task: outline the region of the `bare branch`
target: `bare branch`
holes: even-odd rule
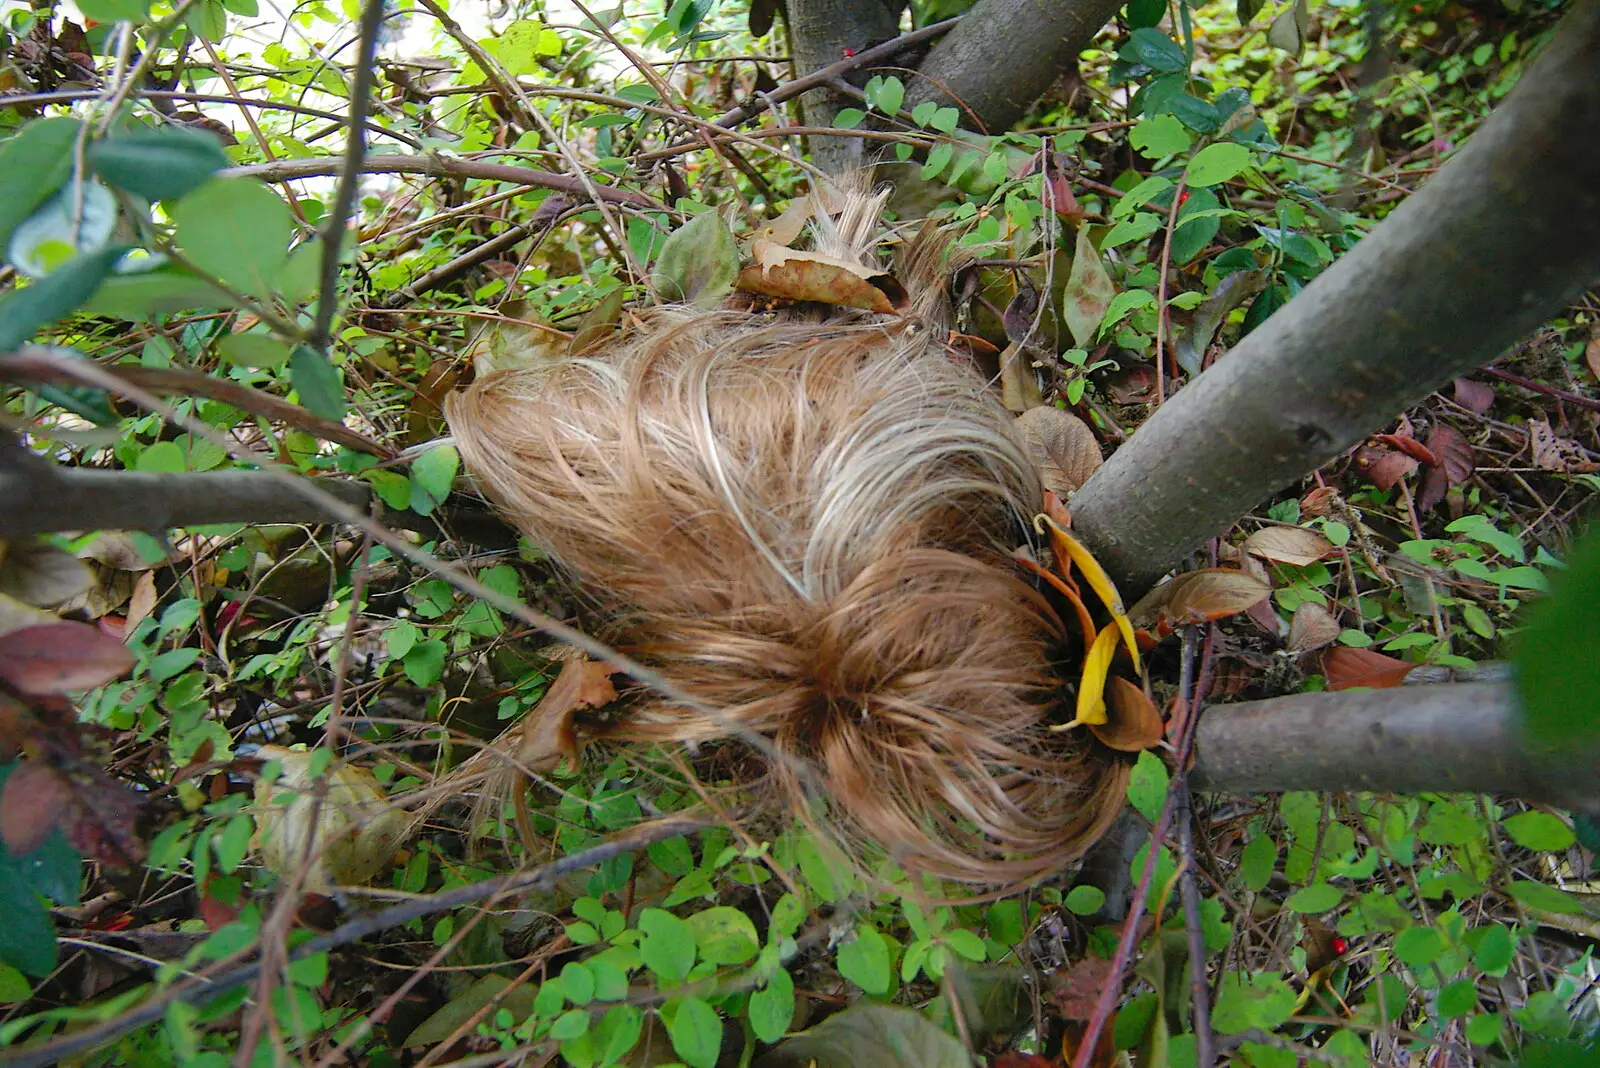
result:
[[[1143,589],[1184,555],[1274,492],[1331,460],[1448,380],[1484,363],[1566,305],[1600,270],[1600,77],[1600,3],[1576,4],[1548,46],[1506,101],[1433,180],[1262,326],[1164,406],[1092,477],[1071,502],[1076,530],[1126,590]]]
[[[580,197],[589,196],[582,182],[575,178],[534,168],[464,159],[414,155],[383,155],[364,159],[362,173],[399,173],[474,178],[556,190]],[[250,176],[269,182],[279,182],[302,178],[338,175],[342,169],[342,160],[335,157],[318,157],[236,167],[223,172],[223,176]],[[609,202],[655,211],[667,210],[665,206],[642,193],[598,185],[596,191],[600,198]]]

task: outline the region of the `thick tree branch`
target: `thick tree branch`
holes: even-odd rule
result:
[[[1209,707],[1201,717],[1196,740],[1195,787],[1237,793],[1301,790],[1340,792],[1363,791],[1396,793],[1449,792],[1506,794],[1579,810],[1600,806],[1600,749],[1540,748],[1521,735],[1521,712],[1511,682],[1484,682],[1301,694],[1269,700]]]
[[[962,108],[964,125],[979,124],[990,132],[1003,133],[1069,69],[1072,63],[1122,6],[1125,0],[978,0],[954,30],[933,48],[920,66],[920,76],[908,81],[905,108],[928,100]]]
[[[872,44],[898,35],[898,5],[882,0],[788,0],[786,15],[794,73],[798,78],[836,64],[849,53],[865,51]],[[826,138],[811,143],[812,160],[827,173],[836,175],[862,163],[862,141],[854,138]],[[808,126],[832,126],[837,111],[856,102],[823,84],[800,97],[805,121]]]
[[[1433,180],[1228,355],[1160,409],[1071,500],[1076,531],[1129,592],[1141,590],[1188,552],[1279,489],[1329,461],[1451,378],[1482,364],[1565,306],[1600,270],[1600,2],[1575,5],[1556,35],[1507,100]]]

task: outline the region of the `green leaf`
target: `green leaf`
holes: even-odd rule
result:
[[[8,258],[27,278],[42,279],[70,261],[74,256],[98,250],[109,244],[119,216],[119,209],[114,195],[101,183],[92,180],[80,185],[71,182],[14,229],[7,250]]]
[[[460,462],[459,453],[453,445],[442,445],[428,450],[420,455],[412,462],[410,474],[410,508],[419,514],[428,515],[449,496]]]
[[[226,335],[216,346],[217,355],[223,362],[237,366],[264,368],[271,368],[281,366],[289,361],[291,354],[290,346],[286,342],[266,334],[238,333]]]
[[[115,246],[79,255],[44,278],[24,288],[15,290],[0,300],[0,352],[11,352],[34,336],[39,330],[67,316],[90,298],[124,250]]]
[[[669,235],[664,242],[652,276],[652,285],[663,299],[691,304],[703,308],[713,307],[732,290],[739,271],[739,255],[733,233],[715,210],[703,212]]]
[[[1079,227],[1070,275],[1062,293],[1063,315],[1076,345],[1087,346],[1094,342],[1107,309],[1115,295],[1115,288],[1089,235],[1089,227]]]
[[[1293,1015],[1297,998],[1295,993],[1277,972],[1246,973],[1232,972],[1223,977],[1213,1012],[1213,1026],[1220,1033],[1233,1034],[1253,1028],[1271,1032]]]
[[[1129,0],[1125,11],[1130,28],[1155,27],[1167,11],[1166,0]]]
[[[302,406],[321,418],[336,422],[343,418],[344,410],[344,395],[342,377],[326,356],[307,345],[298,345],[294,350],[289,359],[290,380]]]
[[[1154,305],[1157,301],[1154,294],[1142,289],[1132,289],[1119,294],[1112,301],[1106,312],[1105,318],[1100,327],[1100,332],[1102,336],[1130,313],[1137,309]]]
[[[1088,885],[1081,885],[1073,888],[1065,897],[1064,903],[1068,910],[1076,915],[1087,916],[1095,914],[1104,906],[1106,899],[1105,892],[1098,887]]]
[[[1489,1014],[1478,1014],[1473,1016],[1466,1026],[1466,1035],[1469,1041],[1475,1045],[1488,1046],[1498,1041],[1501,1033],[1501,1021],[1499,1015]]]
[[[573,1039],[585,1034],[589,1026],[589,1015],[586,1010],[575,1008],[564,1013],[555,1020],[549,1031],[550,1037],[559,1040]]]
[[[87,161],[97,174],[112,185],[152,201],[169,200],[182,197],[206,183],[213,173],[228,166],[229,162],[216,137],[209,133],[177,127],[164,127],[114,135],[92,143],[87,151]]]
[[[1600,648],[1600,613],[1593,609],[1600,601],[1600,530],[1585,537],[1572,553],[1568,570],[1558,575],[1554,591],[1529,611],[1528,622],[1514,651],[1517,685],[1523,702],[1525,731],[1533,740],[1551,746],[1578,748],[1600,743],[1600,687],[1596,687],[1594,651]]]
[[[25,1000],[31,997],[32,989],[26,977],[17,969],[7,964],[0,963],[0,1004],[11,1003]]]
[[[510,979],[497,974],[489,974],[478,979],[413,1029],[402,1042],[405,1047],[433,1046],[447,1038],[474,1016],[510,985]],[[525,1017],[533,1011],[535,994],[531,987],[525,985],[504,995],[499,1004],[511,1010],[517,1018]]]
[[[568,999],[578,1006],[587,1005],[595,996],[596,982],[593,972],[582,962],[572,961],[564,965],[561,974],[563,988]]]
[[[78,120],[66,117],[51,117],[27,123],[19,133],[0,144],[0,248],[8,245],[13,230],[61,187],[72,173],[73,153],[81,125]]]
[[[57,945],[54,925],[27,878],[10,855],[0,852],[0,914],[6,918],[0,925],[0,964],[9,965],[29,975],[42,977],[52,972],[57,960]]]
[[[1286,904],[1293,911],[1310,914],[1326,912],[1338,906],[1343,899],[1342,891],[1327,883],[1319,882],[1303,888],[1291,895]]]
[[[855,938],[838,946],[836,963],[839,973],[869,994],[884,995],[888,993],[892,979],[888,944],[882,935],[866,924],[857,924]]]
[[[1156,160],[1187,151],[1191,144],[1189,134],[1177,118],[1168,114],[1161,114],[1144,119],[1135,126],[1129,136],[1129,143],[1148,159]]]
[[[264,297],[274,294],[278,275],[286,259],[293,226],[289,211],[281,197],[259,182],[245,178],[215,178],[176,202],[172,209],[178,244],[193,264],[203,272],[253,296]]]
[[[1564,850],[1573,845],[1576,839],[1572,828],[1556,816],[1544,812],[1528,811],[1504,820],[1501,824],[1516,843],[1530,850],[1550,852]]]
[[[1500,976],[1505,974],[1515,957],[1516,938],[1511,929],[1501,924],[1492,924],[1469,933],[1467,942],[1476,942],[1472,949],[1474,964],[1487,975]]]
[[[1434,927],[1415,926],[1400,932],[1394,939],[1393,948],[1396,957],[1403,962],[1414,967],[1424,966],[1439,958],[1446,949],[1442,934]]]
[[[1265,888],[1269,881],[1277,860],[1278,850],[1276,842],[1268,835],[1258,831],[1251,836],[1243,851],[1240,868],[1241,876],[1247,888],[1253,891],[1259,891]]]
[[[921,170],[921,177],[923,181],[930,181],[937,178],[944,170],[953,156],[954,146],[948,142],[942,142],[929,151],[927,159]]]
[[[889,76],[881,79],[876,78],[872,80],[878,83],[876,92],[871,92],[871,82],[867,94],[869,103],[887,115],[894,116],[899,112],[904,98],[904,85],[898,77]]]
[[[238,815],[229,819],[220,833],[213,835],[211,842],[218,864],[218,869],[225,874],[232,874],[248,854],[254,825],[250,816]]]
[[[1507,887],[1508,894],[1526,907],[1552,913],[1579,915],[1585,912],[1582,903],[1574,896],[1554,887],[1541,883],[1525,880],[1516,880]]]
[[[409,650],[402,659],[402,666],[407,677],[417,686],[426,687],[436,684],[442,676],[447,650],[443,641],[431,640],[419,643]]]
[[[1129,241],[1142,240],[1160,228],[1164,221],[1162,217],[1154,212],[1136,212],[1131,218],[1126,218],[1115,224],[1106,234],[1102,240],[1102,247],[1107,249],[1114,248]]]
[[[1151,26],[1133,30],[1128,45],[1123,49],[1123,54],[1161,73],[1172,73],[1187,70],[1188,60],[1182,48],[1163,32]]]
[[[142,22],[148,20],[148,3],[144,0],[86,0],[76,5],[85,18],[104,23],[123,21]]]
[[[1440,989],[1437,1000],[1437,1010],[1440,1016],[1451,1019],[1467,1015],[1475,1009],[1478,1000],[1475,981],[1468,979],[1461,979],[1448,984]]]
[[[765,988],[750,995],[748,1017],[752,1029],[759,1040],[768,1043],[775,1043],[782,1038],[792,1022],[795,1009],[795,993],[792,977],[781,968],[772,977]]]
[[[674,1051],[692,1068],[715,1068],[722,1041],[722,1025],[717,1013],[704,1001],[695,996],[678,1001],[676,1013],[672,1016],[668,1029]]]
[[[1131,772],[1127,788],[1128,801],[1151,822],[1157,820],[1165,802],[1169,784],[1169,775],[1165,766],[1159,758],[1146,749],[1141,752]]]
[[[866,114],[862,109],[853,108],[844,108],[837,112],[834,119],[834,127],[844,129],[852,129],[858,126],[865,118]]]
[[[1227,181],[1240,174],[1251,165],[1250,150],[1243,145],[1231,142],[1219,142],[1207,146],[1192,156],[1186,168],[1186,181],[1189,186],[1197,188],[1212,186]]]
[[[868,1002],[859,1002],[784,1042],[781,1064],[822,1068],[972,1068],[974,1062],[962,1042],[913,1009]]]
[[[956,107],[942,107],[935,112],[931,120],[931,124],[934,129],[947,134],[953,133],[959,125],[961,114]]]
[[[940,109],[936,101],[924,101],[916,106],[912,112],[912,119],[918,126],[927,127],[935,114]]]
[[[1298,57],[1303,48],[1310,21],[1306,0],[1295,0],[1294,4],[1274,18],[1268,29],[1267,36],[1268,43]]]
[[[769,940],[777,938],[793,936],[804,921],[806,913],[806,906],[802,897],[792,892],[783,895],[773,907],[769,924]]]
[[[754,923],[744,912],[730,906],[716,906],[694,914],[686,921],[698,947],[699,959],[720,965],[731,965],[743,963],[756,955],[760,944]]]
[[[693,933],[685,922],[672,914],[660,909],[648,908],[641,913],[638,926],[644,937],[640,946],[643,963],[659,977],[679,982],[687,976],[695,961],[696,945]]]
[[[150,270],[113,274],[106,278],[96,292],[83,306],[84,313],[138,321],[159,314],[190,310],[230,307],[235,302],[221,290],[190,272],[174,266],[164,265]]]

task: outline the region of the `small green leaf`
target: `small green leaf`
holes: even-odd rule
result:
[[[290,360],[291,350],[287,343],[269,335],[250,333],[227,334],[217,345],[217,355],[223,362],[238,366],[264,368],[271,368],[281,366]]]
[[[721,965],[741,964],[755,956],[761,945],[754,924],[744,912],[730,906],[716,906],[691,915],[686,921],[697,942],[699,959]]]
[[[912,112],[912,119],[918,126],[927,127],[935,114],[940,109],[936,101],[924,101],[916,106]]]
[[[1102,240],[1102,247],[1108,249],[1117,247],[1130,241],[1142,240],[1162,227],[1164,220],[1160,215],[1152,212],[1137,212],[1132,217],[1121,220],[1108,231]]]
[[[1431,963],[1444,953],[1446,947],[1441,934],[1436,928],[1431,927],[1415,926],[1402,931],[1395,937],[1393,947],[1395,955],[1401,961],[1414,967],[1420,967]]]
[[[722,1039],[722,1024],[714,1009],[698,997],[688,997],[678,1002],[676,1012],[672,1017],[668,1029],[674,1051],[692,1068],[712,1068],[716,1065]]]
[[[580,1006],[588,1004],[594,998],[596,985],[593,973],[584,963],[573,961],[563,966],[561,978],[567,998],[573,1003]]]
[[[434,685],[442,676],[447,650],[443,641],[431,640],[414,645],[402,659],[402,666],[407,677],[417,686],[426,687]]]
[[[1552,913],[1580,915],[1584,912],[1583,903],[1569,893],[1542,883],[1524,880],[1519,880],[1511,883],[1507,888],[1508,894],[1526,907]]]
[[[1251,165],[1250,150],[1243,145],[1231,142],[1218,142],[1203,148],[1191,158],[1186,168],[1186,183],[1192,187],[1198,188],[1212,186],[1229,180],[1240,174]]]
[[[940,939],[954,952],[970,961],[981,962],[987,956],[987,949],[981,937],[971,931],[963,929],[956,929],[945,932]]]
[[[774,974],[766,987],[752,994],[749,1001],[748,1018],[752,1029],[759,1040],[770,1044],[779,1041],[792,1023],[795,1007],[795,993],[792,977],[785,971],[781,969]]]
[[[26,123],[19,133],[0,144],[0,249],[8,245],[13,230],[61,187],[72,173],[73,153],[81,127],[79,120],[67,117],[53,117]]]
[[[289,359],[290,380],[302,406],[318,417],[332,421],[339,421],[344,415],[344,397],[342,377],[339,372],[324,355],[307,345],[298,345],[294,350]]]
[[[1129,43],[1124,49],[1124,54],[1161,73],[1172,73],[1187,70],[1189,61],[1182,48],[1163,32],[1152,27],[1136,28],[1131,34]]]
[[[5,1004],[23,1001],[31,997],[32,989],[26,977],[17,969],[8,964],[0,963],[0,1004]]]
[[[1191,144],[1189,134],[1177,118],[1168,114],[1161,114],[1144,119],[1135,126],[1129,136],[1129,143],[1148,159],[1156,160],[1187,151]]]
[[[1498,977],[1505,974],[1515,957],[1516,939],[1511,929],[1501,924],[1492,924],[1469,933],[1468,938],[1469,944],[1476,937],[1472,951],[1474,964],[1485,974]]]
[[[1481,1046],[1489,1046],[1498,1041],[1501,1031],[1501,1018],[1496,1014],[1476,1014],[1469,1020],[1465,1030],[1469,1042]]]
[[[410,474],[410,508],[419,514],[428,515],[449,496],[460,462],[459,453],[453,445],[442,445],[426,450],[412,462]]]
[[[942,107],[937,110],[930,121],[933,128],[947,134],[953,133],[960,124],[961,112],[956,107]]]
[[[1127,788],[1128,801],[1143,815],[1152,822],[1157,820],[1164,805],[1169,785],[1169,774],[1161,760],[1148,750],[1141,752],[1130,776]]]
[[[549,1033],[550,1037],[559,1040],[570,1040],[586,1034],[589,1027],[589,1014],[586,1010],[575,1008],[562,1014],[552,1023]]]
[[[91,297],[124,249],[109,247],[80,255],[32,285],[13,291],[0,300],[0,352],[11,352],[34,336],[39,330],[67,316]]]
[[[1277,972],[1246,973],[1232,972],[1223,977],[1213,1014],[1213,1026],[1221,1034],[1233,1034],[1254,1028],[1269,1032],[1277,1028],[1293,1015],[1297,998],[1295,993]]]
[[[217,171],[229,166],[229,162],[216,137],[208,133],[177,127],[165,127],[114,135],[91,144],[87,152],[87,160],[96,173],[112,185],[152,201],[177,199],[200,187]]]
[[[1476,1007],[1478,999],[1475,982],[1470,979],[1463,979],[1449,983],[1440,989],[1437,1000],[1437,1010],[1440,1016],[1451,1019],[1467,1015]]]
[[[1242,853],[1240,867],[1241,876],[1247,888],[1253,891],[1259,891],[1265,888],[1270,880],[1278,855],[1277,843],[1265,833],[1257,832],[1251,836]]]
[[[929,151],[927,159],[921,170],[921,178],[925,181],[935,180],[944,170],[953,156],[954,146],[948,142],[942,142]]]
[[[718,212],[713,210],[700,213],[669,235],[664,242],[652,276],[652,285],[663,299],[708,308],[720,302],[733,288],[739,269],[739,254],[733,234]]]
[[[1564,850],[1573,845],[1576,839],[1572,828],[1556,816],[1544,812],[1528,811],[1506,819],[1502,824],[1509,835],[1520,845],[1530,850],[1550,852]]]
[[[841,109],[834,117],[834,127],[843,129],[852,129],[860,125],[866,116],[865,111],[854,107]]]
[[[867,93],[869,103],[887,115],[894,116],[899,112],[904,98],[904,85],[898,77],[890,76],[879,81],[877,91]]]
[[[40,977],[48,975],[58,960],[55,927],[28,880],[15,868],[15,861],[7,854],[0,857],[0,914],[6,918],[0,925],[0,964],[9,965],[29,975]]]
[[[839,945],[836,961],[839,973],[869,994],[883,995],[888,993],[892,979],[888,944],[882,935],[866,924],[858,924],[854,939]]]
[[[1155,295],[1144,289],[1132,289],[1119,294],[1113,300],[1107,310],[1105,318],[1100,327],[1100,332],[1102,336],[1134,310],[1154,305],[1156,301]]]
[[[648,908],[641,913],[638,926],[644,937],[640,946],[643,963],[659,977],[679,982],[687,976],[695,961],[696,945],[693,933],[685,922],[672,914],[660,909]]]
[[[1081,885],[1073,888],[1065,897],[1064,904],[1069,911],[1079,916],[1088,916],[1097,913],[1106,903],[1106,895],[1099,887],[1088,885]]]
[[[1302,913],[1310,914],[1326,912],[1338,906],[1343,898],[1343,893],[1337,888],[1326,883],[1319,882],[1303,888],[1290,896],[1286,903],[1291,910]]]
[[[769,939],[793,936],[805,920],[806,908],[803,898],[792,892],[783,895],[773,907],[769,925]]]
[[[88,19],[103,23],[111,23],[119,21],[142,22],[148,20],[148,3],[144,0],[87,0],[77,5],[80,12]]]
[[[260,182],[245,178],[214,178],[178,201],[172,209],[178,243],[191,262],[203,272],[253,296],[268,297],[275,292],[278,275],[286,259],[293,225],[287,206],[279,196]]]

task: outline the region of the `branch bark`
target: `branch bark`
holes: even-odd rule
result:
[[[908,109],[928,100],[962,109],[965,125],[978,125],[992,133],[1005,132],[1069,69],[1069,65],[1121,8],[1126,0],[978,0],[949,35],[934,46],[919,68],[919,76],[909,84],[904,106]]]
[[[1600,806],[1600,749],[1542,749],[1521,734],[1521,710],[1511,682],[1477,682],[1307,694],[1207,708],[1197,726],[1194,787],[1237,793],[1301,790],[1336,792],[1364,791],[1393,793],[1448,792],[1507,794],[1579,811]]]
[[[798,78],[836,64],[850,52],[861,52],[876,42],[899,35],[899,4],[884,0],[789,0],[785,11],[794,75]],[[863,141],[849,137],[817,139],[811,145],[812,160],[827,173],[835,175],[862,164]],[[807,126],[832,127],[837,111],[846,106],[854,106],[854,100],[825,86],[808,90],[800,99]]]
[[[1158,411],[1071,500],[1075,530],[1129,593],[1143,589],[1186,554],[1274,492],[1337,456],[1449,379],[1489,361],[1513,341],[1560,311],[1600,271],[1600,36],[1600,3],[1578,4],[1510,97],[1435,178],[1275,315]]]
[[[534,168],[428,155],[380,155],[366,158],[362,165],[362,173],[397,173],[474,178],[556,190],[587,200],[590,195],[580,180],[569,175],[556,174]],[[329,156],[234,167],[222,172],[225,177],[249,176],[268,182],[280,182],[294,179],[339,175],[343,164],[342,158]],[[604,201],[654,211],[665,210],[665,206],[644,194],[629,190],[598,186],[595,190]]]

